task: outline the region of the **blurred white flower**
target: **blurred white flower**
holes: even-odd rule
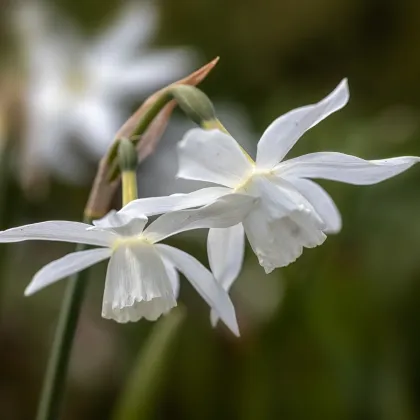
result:
[[[226,186],[202,189],[190,194],[180,194],[162,198],[160,205],[166,211],[201,205],[227,195],[246,194],[258,198],[258,202],[244,219],[242,225],[209,233],[209,254],[213,270],[222,273],[236,272],[241,258],[240,253],[227,258],[225,245],[229,243],[238,248],[242,245],[245,232],[253,250],[267,273],[278,267],[286,266],[297,259],[302,253],[304,247],[314,247],[323,243],[327,232],[338,232],[341,227],[341,216],[332,199],[320,186],[306,178],[322,178],[360,185],[374,184],[401,173],[419,161],[419,157],[405,157],[368,161],[346,154],[331,152],[313,153],[282,162],[283,158],[305,132],[347,103],[349,96],[347,81],[343,80],[333,92],[318,103],[293,110],[275,120],[266,130],[259,141],[256,162],[244,151],[232,137],[217,130],[207,131],[200,129],[190,130],[179,144],[179,178],[211,182]],[[132,203],[124,210],[130,214],[140,211],[148,203],[147,199],[139,200]],[[226,284],[230,285],[233,280],[229,274]],[[235,206],[239,205],[232,200],[229,204]]]
[[[104,154],[115,134],[124,121],[124,110],[121,106],[129,99],[138,101],[187,71],[190,59],[189,53],[185,49],[157,50],[151,53],[147,48],[156,30],[157,10],[151,1],[140,5],[134,2],[124,2],[118,17],[107,29],[93,39],[83,39],[74,27],[43,2],[25,2],[16,12],[15,24],[23,54],[27,80],[26,115],[27,120],[24,164],[26,168],[40,169],[46,165],[67,178],[75,180],[83,179],[83,173],[78,157],[70,153],[70,144],[77,140],[81,149],[85,149],[95,158]],[[27,176],[32,176],[29,169]]]
[[[144,317],[149,320],[155,320],[175,306],[179,287],[178,270],[183,273],[203,298],[230,329],[237,335],[239,334],[234,309],[229,297],[210,272],[189,254],[167,245],[157,243],[179,232],[198,228],[227,227],[238,223],[250,209],[255,200],[246,195],[236,195],[220,200],[196,210],[186,210],[164,214],[145,228],[148,220],[146,216],[137,215],[134,219],[122,213],[112,212],[92,225],[77,222],[63,221],[48,221],[13,228],[0,232],[0,242],[7,243],[28,240],[46,240],[70,242],[98,246],[98,248],[71,253],[43,267],[35,276],[25,291],[25,295],[30,295],[51,284],[104,260],[110,258],[106,278],[102,312],[102,316],[119,322],[136,321]],[[234,198],[239,207],[234,207],[226,204]],[[221,211],[226,208],[230,209],[220,217]]]

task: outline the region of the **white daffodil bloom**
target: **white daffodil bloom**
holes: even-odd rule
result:
[[[157,27],[158,10],[150,1],[140,5],[132,1],[124,2],[120,12],[108,28],[92,39],[83,39],[78,30],[61,15],[57,14],[48,4],[41,1],[25,2],[16,10],[13,30],[17,33],[26,72],[25,76],[26,138],[24,142],[24,167],[37,170],[47,167],[68,178],[77,180],[83,173],[80,167],[80,160],[70,147],[75,145],[84,148],[95,157],[102,157],[117,131],[124,121],[124,105],[128,99],[137,101],[185,73],[190,65],[190,54],[184,49],[164,49],[151,51],[148,47]]]
[[[139,215],[135,218],[119,213],[112,212],[92,225],[77,222],[63,221],[49,221],[17,227],[0,232],[0,242],[7,243],[28,240],[47,240],[80,243],[99,247],[69,254],[44,266],[35,276],[25,291],[25,295],[30,295],[51,284],[110,257],[106,277],[102,311],[102,316],[119,322],[136,321],[142,318],[154,320],[175,306],[179,283],[177,271],[183,273],[197,291],[229,328],[237,335],[239,334],[234,309],[226,291],[215,280],[211,272],[190,255],[180,250],[158,242],[180,232],[198,228],[227,227],[237,224],[254,204],[255,199],[245,195],[238,197],[229,196],[196,210],[187,210],[169,213],[158,218],[145,228],[147,217]],[[234,198],[235,206],[229,204]]]
[[[224,185],[231,194],[247,194],[260,198],[259,203],[243,220],[243,227],[253,250],[267,273],[278,267],[286,266],[297,259],[302,253],[304,247],[310,248],[322,244],[326,238],[325,233],[338,232],[341,228],[341,216],[332,199],[325,190],[308,178],[328,179],[359,185],[374,184],[399,174],[419,161],[419,157],[402,157],[368,161],[349,155],[333,152],[312,153],[284,161],[284,157],[303,134],[332,113],[340,109],[348,102],[349,96],[347,80],[343,80],[332,93],[318,103],[293,110],[275,120],[264,132],[258,144],[255,163],[232,137],[217,130],[209,131],[194,129],[187,133],[179,146],[179,177],[211,182]],[[228,228],[217,235],[209,234],[209,255],[216,255],[221,246],[233,233],[233,228]],[[230,262],[220,257],[221,270],[227,270]],[[235,234],[238,244],[244,231],[238,229]]]
[[[343,80],[332,93],[318,103],[293,110],[275,120],[264,132],[258,144],[256,160],[251,159],[232,137],[217,130],[207,131],[199,129],[190,130],[179,144],[179,178],[203,181],[224,185],[224,187],[204,188],[193,193],[162,197],[160,204],[152,199],[136,200],[127,209],[129,214],[153,207],[166,211],[202,205],[225,195],[247,194],[260,199],[242,222],[242,228],[232,227],[214,232],[210,230],[208,244],[210,261],[216,277],[224,279],[223,273],[236,273],[241,251],[231,256],[224,245],[232,243],[238,248],[243,246],[243,234],[247,236],[253,250],[267,273],[278,267],[287,266],[302,254],[304,246],[310,248],[322,244],[326,238],[325,233],[339,232],[341,225],[341,216],[332,199],[325,190],[308,178],[322,178],[360,185],[374,184],[401,173],[419,161],[419,157],[403,157],[369,161],[345,154],[332,152],[313,153],[289,160],[283,161],[287,153],[305,132],[331,114],[344,106],[349,98],[347,80]],[[226,275],[226,280],[221,280],[227,289],[232,281],[232,274]],[[234,205],[234,200],[228,203]]]

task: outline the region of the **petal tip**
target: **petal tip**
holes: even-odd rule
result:
[[[235,324],[230,326],[230,328],[234,335],[239,338],[240,336],[239,326],[238,325],[236,321]]]
[[[30,286],[32,285],[28,285],[24,291],[24,296],[27,297],[31,296],[37,291],[32,287]]]
[[[343,78],[338,86],[339,91],[340,90],[343,90],[344,93],[345,103],[347,103],[350,97],[349,86],[348,82],[348,78]]]
[[[336,223],[330,225],[326,228],[322,231],[326,234],[339,234],[342,229],[342,224],[341,219],[340,221],[336,221]]]
[[[219,318],[216,312],[212,309],[210,313],[210,322],[212,327],[215,328],[216,328]]]

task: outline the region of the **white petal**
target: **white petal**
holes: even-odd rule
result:
[[[239,274],[242,267],[245,246],[243,225],[240,223],[229,228],[210,229],[208,234],[207,247],[210,267],[216,280],[220,283],[225,290],[229,290],[232,284],[236,279]]]
[[[108,229],[117,228],[123,226],[127,224],[132,220],[133,220],[133,216],[127,214],[121,213],[121,211],[112,210],[100,219],[93,220],[92,223],[96,228]],[[135,214],[135,218],[139,218],[144,225],[147,224],[148,219],[140,213],[136,215]]]
[[[236,141],[230,136],[217,130],[212,130],[208,131],[197,128],[188,131],[178,145],[179,169],[177,176],[181,178],[195,180],[212,182],[234,188],[239,184],[249,175],[253,168],[253,166]]]
[[[315,210],[322,219],[326,226],[325,233],[336,233],[341,230],[342,222],[340,213],[333,200],[329,194],[320,186],[316,183],[308,179],[291,177],[287,177],[287,180],[311,203]]]
[[[210,322],[212,327],[214,328],[216,327],[219,320],[219,317],[217,313],[214,309],[211,309],[210,314]]]
[[[242,221],[247,214],[255,204],[257,200],[255,197],[241,194],[228,194],[218,199],[213,203],[198,209],[188,210],[182,210],[164,214],[157,219],[146,228],[143,234],[150,242],[155,243],[175,234],[185,231],[202,228],[224,228],[232,226]]]
[[[156,27],[157,13],[156,9],[149,1],[147,5],[140,6],[132,2],[124,2],[125,6],[121,11],[114,23],[101,35],[93,49],[92,61],[98,65],[98,61],[104,65],[114,63],[131,57],[138,47],[147,43],[155,31]]]
[[[132,217],[140,215],[140,214],[148,216],[189,208],[197,207],[211,203],[218,198],[231,192],[230,189],[223,187],[208,187],[186,194],[174,194],[169,196],[145,198],[134,200],[122,208],[117,214],[126,215]]]
[[[309,178],[317,178],[333,180],[358,185],[368,185],[377,183],[397,175],[403,172],[420,161],[419,157],[406,156],[380,160],[373,160],[369,161],[353,156],[345,154],[333,152],[322,152],[304,155],[294,159],[289,160],[283,163],[276,168],[276,172],[279,176]]]
[[[161,255],[170,260],[181,273],[189,280],[192,285],[208,304],[211,308],[215,310],[222,320],[235,335],[239,336],[239,330],[233,305],[227,293],[215,280],[211,272],[204,267],[200,262],[188,254],[178,249],[165,245],[160,244],[155,246]]]
[[[110,257],[112,252],[109,248],[99,248],[71,253],[63,257],[48,264],[36,273],[31,282],[25,290],[25,295],[28,296],[33,294],[41,289],[46,287],[57,281],[83,270],[97,263]]]
[[[269,273],[278,267],[286,266],[297,259],[301,254],[303,250],[302,246],[294,240],[289,240],[289,236],[284,236],[277,238],[270,226],[269,221],[265,213],[261,210],[253,210],[247,217],[243,223],[246,235],[255,254],[261,266],[265,269],[266,273]]]
[[[116,68],[115,74],[109,77],[107,89],[116,97],[122,97],[126,95],[133,96],[143,95],[153,91],[171,82],[176,78],[188,72],[188,69],[191,58],[189,51],[180,49],[163,50],[153,53],[148,53],[136,62],[129,63],[125,66]]]
[[[310,202],[289,182],[286,179],[275,176],[266,177],[264,176],[254,176],[253,183],[260,197],[260,205],[266,212],[267,217],[271,220],[279,219],[288,216],[292,213],[304,213],[306,217],[312,221],[314,225],[321,229],[325,227],[324,223]]]
[[[116,239],[116,235],[110,232],[102,231],[90,231],[91,225],[77,222],[65,221],[47,221],[38,223],[26,225],[6,230],[0,232],[0,243],[18,242],[28,240],[43,240],[58,241],[76,243],[80,243],[89,245],[108,246]]]
[[[171,283],[175,299],[178,299],[180,287],[180,283],[179,274],[172,262],[165,258],[162,258],[167,274]]]
[[[322,231],[304,213],[296,211],[289,214],[291,215],[273,221],[269,219],[264,211],[260,209],[251,211],[244,221],[245,232],[252,248],[262,266],[268,274],[276,268],[286,266],[295,261],[303,253],[303,247],[313,247],[322,244],[326,237]]]
[[[128,214],[125,214],[112,210],[103,218],[92,222],[94,226],[91,227],[90,230],[103,230],[113,232],[119,236],[132,236],[141,234],[144,228],[148,221],[148,217],[140,215],[132,216]]]
[[[257,161],[257,166],[262,169],[268,169],[273,167],[280,162],[301,136],[308,130],[334,112],[345,106],[349,98],[347,79],[343,79],[332,93],[318,103],[295,109],[283,115],[274,121],[266,130],[263,134],[258,144]]]
[[[108,267],[103,301],[102,316],[122,323],[130,321],[137,321],[143,317],[149,320],[155,320],[160,316],[176,306],[176,302],[171,284],[161,258],[152,246],[144,244],[138,244],[131,246],[119,246],[112,256]]]
[[[73,119],[67,122],[71,125],[70,129],[72,134],[78,136],[83,142],[85,147],[95,156],[102,156],[112,143],[114,136],[120,125],[123,120],[122,116],[118,107],[113,106],[112,102],[96,96],[81,98],[77,103],[73,111]]]
[[[210,229],[208,234],[207,247],[210,267],[217,282],[220,283],[224,290],[229,291],[231,286],[238,276],[241,270],[243,262],[245,242],[243,225],[241,223],[229,228],[221,229]],[[211,322],[214,327],[219,318],[213,309],[211,312]]]

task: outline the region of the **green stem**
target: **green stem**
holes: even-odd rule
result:
[[[156,100],[150,107],[150,108],[146,110],[143,116],[136,127],[131,134],[131,137],[139,136],[143,134],[149,126],[154,119],[159,113],[162,109],[173,97],[169,89],[167,92],[159,96]],[[138,141],[137,139],[135,143]]]
[[[74,274],[68,281],[55,333],[52,347],[45,376],[37,414],[36,420],[57,420],[59,417],[59,413],[71,351],[73,341],[77,327],[80,312],[87,283],[88,269],[84,271]],[[79,251],[86,249],[87,245],[79,244],[75,250]],[[92,221],[85,218],[86,223]]]

